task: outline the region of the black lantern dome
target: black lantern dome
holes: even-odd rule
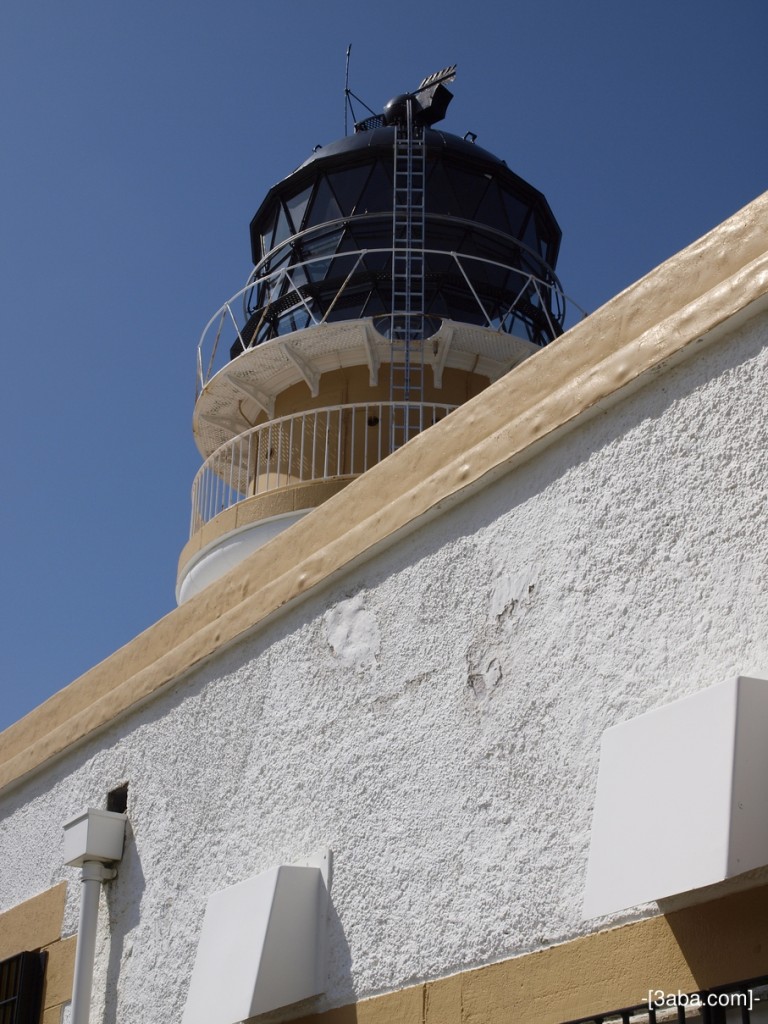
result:
[[[319,148],[294,172],[270,190],[251,222],[251,243],[255,269],[247,302],[248,321],[246,332],[248,346],[307,327],[320,319],[330,322],[373,316],[380,331],[388,336],[392,297],[395,126],[385,125],[386,114],[361,123],[355,134]],[[423,131],[424,160],[423,297],[424,338],[444,319],[486,326],[544,345],[563,331],[561,290],[554,272],[562,233],[543,194],[510,170],[506,163],[472,142],[427,126]],[[386,105],[391,119],[408,98],[404,95]],[[233,358],[243,350],[240,343],[233,347]]]

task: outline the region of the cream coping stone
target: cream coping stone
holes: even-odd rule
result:
[[[0,734],[0,789],[11,786],[172,683],[220,650],[267,622],[322,583],[379,552],[399,536],[491,482],[596,411],[640,386],[649,374],[688,355],[696,342],[716,340],[718,329],[754,315],[768,303],[768,197],[767,192],[713,230],[632,285],[571,330],[364,475],[247,558],[231,572],[161,620]],[[515,409],[510,409],[509,389],[516,389]]]

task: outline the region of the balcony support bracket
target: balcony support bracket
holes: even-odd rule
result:
[[[249,398],[257,404],[269,419],[273,419],[275,410],[275,395],[268,395],[259,389],[246,384],[231,374],[228,381],[235,389]]]
[[[286,341],[280,344],[280,350],[296,367],[309,388],[312,398],[317,397],[319,392],[319,385],[321,374],[319,370],[300,356]]]
[[[454,331],[452,327],[446,327],[442,332],[439,340],[436,345],[432,364],[434,385],[437,390],[442,389],[443,381],[443,373],[454,337]]]
[[[371,324],[367,323],[365,327],[364,342],[366,354],[366,358],[369,370],[369,386],[374,387],[378,386],[380,362],[380,357],[374,336],[376,332]]]

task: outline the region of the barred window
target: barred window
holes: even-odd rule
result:
[[[0,963],[0,1024],[39,1024],[41,1013],[46,954],[39,952],[23,952]]]

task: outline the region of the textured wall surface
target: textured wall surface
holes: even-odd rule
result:
[[[107,790],[128,779],[130,838],[117,880],[105,889],[94,993],[97,1019],[106,1023],[180,1019],[207,894],[327,843],[335,853],[329,987],[319,1009],[561,941],[607,923],[582,921],[581,908],[600,735],[606,726],[741,672],[768,674],[768,545],[764,521],[768,449],[764,414],[768,320],[752,321],[559,440],[537,457],[286,613],[136,713],[11,792],[0,806],[0,910],[67,878],[70,882],[64,932],[77,930],[78,871],[62,868],[62,823],[87,804],[103,806]],[[639,823],[638,836],[667,834],[670,822]],[[706,756],[692,736],[680,736],[693,756]]]

